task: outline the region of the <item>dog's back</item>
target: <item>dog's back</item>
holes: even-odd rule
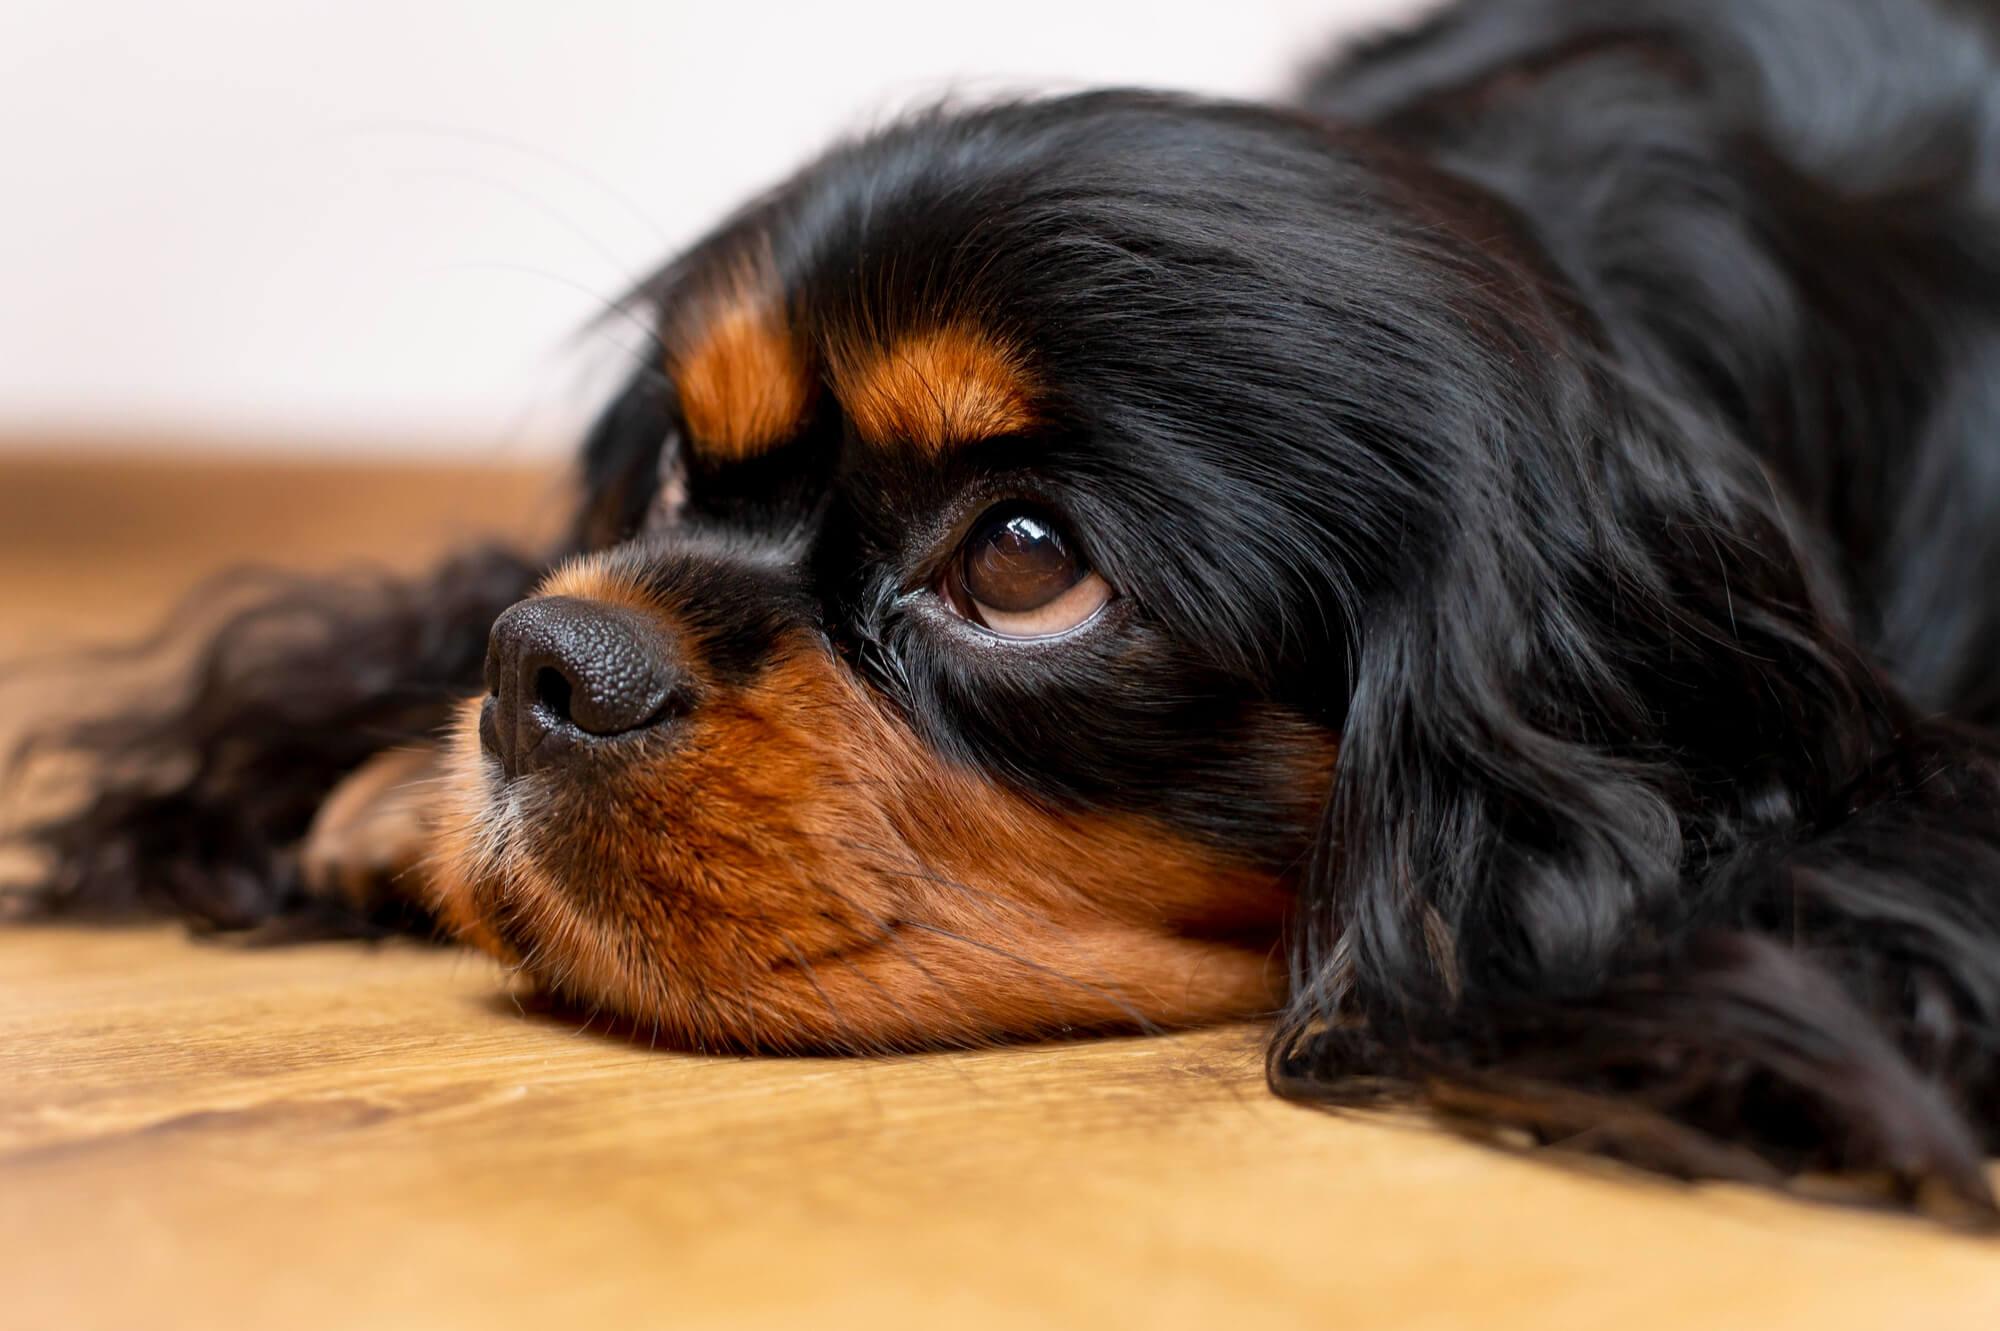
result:
[[[1601,326],[1623,372],[1650,374],[1666,396],[1707,406],[1726,432],[1761,456],[1840,579],[1860,636],[1921,705],[1987,723],[2000,717],[2000,494],[2000,7],[1986,0],[1487,0],[1451,7],[1418,31],[1371,45],[1315,74],[1304,96],[1315,112],[1368,125],[1511,202]]]

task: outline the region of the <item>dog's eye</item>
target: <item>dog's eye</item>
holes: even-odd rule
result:
[[[974,526],[957,560],[951,599],[960,614],[999,635],[1018,639],[1057,636],[1085,623],[1112,597],[1108,584],[1086,566],[1074,542],[1058,521],[1041,509],[1021,503],[1007,503],[989,510]]]

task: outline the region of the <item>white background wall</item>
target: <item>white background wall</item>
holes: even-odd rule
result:
[[[564,444],[624,355],[615,330],[576,337],[594,309],[749,193],[782,175],[831,136],[938,95],[1126,82],[1252,96],[1273,92],[1333,37],[1420,10],[1423,0],[1235,0],[1231,3],[1093,3],[1089,0],[837,0],[801,4],[716,0],[5,0],[0,5],[0,437],[212,447],[409,448],[519,453]]]

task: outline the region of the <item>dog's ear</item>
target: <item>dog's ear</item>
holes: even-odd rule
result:
[[[463,551],[422,576],[227,574],[191,594],[145,650],[73,660],[69,679],[110,690],[103,711],[30,735],[15,756],[13,775],[54,772],[82,787],[73,805],[14,834],[46,863],[46,876],[28,901],[43,912],[100,916],[160,909],[215,928],[249,927],[308,905],[296,868],[296,850],[321,802],[342,778],[385,747],[428,742],[446,719],[451,702],[478,691],[488,629],[498,613],[529,590],[543,563],[497,547]],[[134,668],[150,677],[142,690],[123,683]],[[379,925],[406,923],[393,902]],[[327,921],[335,927],[370,927],[369,920]]]
[[[1550,443],[1506,445],[1514,476],[1495,469],[1440,499],[1439,549],[1360,611],[1338,775],[1302,903],[1291,1007],[1272,1052],[1273,1083],[1285,1094],[1339,1104],[1416,1097],[1460,1120],[1614,1154],[1673,1174],[1782,1180],[1803,1171],[1881,1171],[1911,1190],[1932,1182],[1990,1214],[1980,1137],[1960,1107],[2000,1094],[2000,785],[1988,742],[1916,720],[1853,650],[1766,490],[1686,431],[1638,425],[1639,413],[1600,410],[1569,458]]]
[[[532,556],[496,546],[462,551],[418,577],[229,574],[188,596],[144,657],[172,676],[163,686],[156,677],[129,707],[121,690],[102,714],[44,729],[23,743],[12,767],[65,770],[83,784],[76,806],[13,834],[50,866],[30,904],[45,911],[104,915],[158,907],[213,927],[252,926],[309,904],[298,866],[298,848],[324,798],[370,757],[393,746],[428,743],[446,720],[452,702],[478,692],[489,627],[560,555],[621,540],[639,526],[655,493],[673,418],[670,390],[659,370],[641,369],[599,419],[582,449],[579,505],[564,545]],[[390,902],[384,913],[404,924],[405,903]]]

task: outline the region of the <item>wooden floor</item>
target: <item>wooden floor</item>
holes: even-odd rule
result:
[[[708,1059],[657,1052],[518,1009],[487,961],[418,945],[316,945],[269,951],[189,941],[173,931],[0,930],[0,1328],[270,1327],[1015,1326],[1522,1328],[2000,1328],[2000,1243],[1725,1188],[1695,1189],[1505,1157],[1413,1124],[1344,1120],[1276,1103],[1263,1089],[1253,1029],[875,1062]],[[520,524],[551,489],[546,476],[36,465],[0,459],[0,651],[40,648],[137,621],[194,570],[239,553],[313,560],[365,554],[404,559],[449,529]]]

